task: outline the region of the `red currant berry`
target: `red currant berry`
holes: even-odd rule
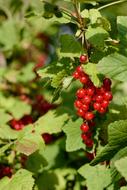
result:
[[[76,70],[73,74],[73,76],[76,80],[77,79],[79,78],[79,74]]]
[[[109,104],[109,101],[105,100],[104,99],[101,105],[103,108],[107,108]]]
[[[103,86],[104,84],[105,89],[110,90],[111,85],[112,83],[110,79],[109,78],[105,78],[103,81]]]
[[[83,105],[80,100],[75,100],[74,105],[76,108],[82,108],[82,104]]]
[[[86,104],[82,104],[82,105],[81,109],[85,112],[88,111],[89,107],[90,106]]]
[[[108,91],[110,92],[105,92],[103,96],[105,100],[107,100],[111,101],[113,98],[112,92]]]
[[[96,125],[95,121],[89,121],[89,123],[88,124],[90,128],[95,126]]]
[[[102,114],[106,113],[106,109],[102,107],[97,111],[101,114]]]
[[[91,100],[91,97],[87,95],[85,95],[82,100],[81,100],[83,104],[90,104]]]
[[[77,113],[78,116],[83,117],[84,115],[84,111],[81,109],[79,109]]]
[[[86,93],[88,94],[86,95],[93,96],[94,92],[95,92],[95,88],[91,86],[92,87],[87,88]]]
[[[86,156],[89,160],[93,160],[94,158],[94,154],[92,153],[86,152]]]
[[[85,75],[80,78],[80,82],[83,84],[86,84],[87,83],[89,79],[87,75]]]
[[[77,97],[79,98],[83,98],[85,96],[86,92],[83,88],[82,88],[78,90],[76,94]]]
[[[100,109],[101,105],[100,103],[96,102],[93,104],[93,108],[98,111]]]
[[[85,123],[83,123],[80,127],[81,130],[85,133],[87,133],[89,130],[89,126]]]
[[[42,135],[43,140],[44,138],[45,144],[50,144],[53,140],[53,136],[47,133],[45,133],[43,134]]]
[[[82,140],[85,141],[89,138],[88,137],[86,134],[82,133],[81,136]]]
[[[92,148],[94,143],[92,139],[87,139],[85,142],[85,143],[88,148]]]
[[[91,112],[86,112],[84,116],[85,119],[88,120],[88,121],[93,119],[95,115]]]
[[[84,54],[85,55],[81,55],[80,58],[80,63],[86,63],[88,60],[88,56]]]
[[[76,70],[79,74],[83,72],[81,65],[80,67],[79,65],[76,69]]]
[[[97,95],[96,98],[96,102],[101,103],[103,100],[103,96],[101,95]]]

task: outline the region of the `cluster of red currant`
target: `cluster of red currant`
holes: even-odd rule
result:
[[[76,94],[77,99],[75,100],[74,104],[77,111],[78,116],[82,117],[84,121],[83,120],[83,124],[80,126],[81,132],[82,130],[81,138],[88,148],[92,148],[94,143],[93,139],[92,138],[92,134],[93,126],[95,126],[95,122],[94,119],[96,115],[97,112],[101,114],[103,114],[107,112],[108,106],[113,97],[112,95],[111,88],[111,80],[108,78],[104,78],[103,83],[101,87],[96,87],[90,79],[88,75],[83,71],[82,66],[83,65],[81,65],[77,67],[75,72],[73,73],[73,77],[76,79],[80,80],[80,81],[83,85],[83,87],[79,89],[78,90]],[[88,59],[86,55],[81,55],[80,60],[80,62],[81,64],[86,63]]]

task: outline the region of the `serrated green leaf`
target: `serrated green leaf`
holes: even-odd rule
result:
[[[63,127],[63,131],[64,131],[67,137],[66,142],[66,151],[70,152],[78,150],[82,148],[84,149],[85,147],[84,143],[82,142],[81,135],[80,125],[82,124],[82,119],[79,119],[75,121],[71,121],[71,120]]]
[[[10,139],[11,140],[12,139],[13,140],[17,138],[20,132],[13,129],[9,126],[4,124],[4,126],[3,124],[0,128],[0,138],[3,139]]]
[[[127,81],[127,58],[124,56],[117,53],[115,53],[103,58],[104,59],[100,60],[97,66],[98,69],[100,73],[104,74],[108,76],[113,79],[115,79],[121,81]]]
[[[127,137],[126,139],[127,133],[127,120],[119,120],[121,121],[117,121],[112,123],[108,126],[108,145],[106,145],[102,151],[102,152],[99,153],[96,157],[91,163],[91,165],[95,165],[102,161],[108,160],[112,158],[119,150],[127,146]]]
[[[121,159],[116,161],[115,164],[116,169],[118,170],[123,177],[127,180],[127,157],[123,157],[125,158],[121,158]]]
[[[67,77],[65,77],[63,81],[63,88],[66,89],[69,87],[73,79],[73,77],[71,76]]]
[[[2,184],[0,180],[0,189],[3,190],[17,190],[17,186],[18,188],[18,190],[32,190],[33,188],[34,183],[34,179],[32,177],[32,173],[24,169],[20,169],[12,178],[7,180],[7,178],[3,178],[2,182]]]
[[[97,21],[97,19],[102,17],[100,13],[97,9],[90,9],[89,12],[91,24],[95,24]]]
[[[1,116],[0,122],[0,126],[2,126],[2,125],[7,123],[8,121],[12,119],[12,116],[4,111],[4,110],[1,109],[0,112],[0,118]]]
[[[46,114],[38,119],[35,123],[35,129],[38,128],[36,129],[42,133],[40,134],[45,133],[50,133],[48,134],[58,133],[62,131],[62,127],[67,120],[68,120],[68,116],[66,112],[66,111],[63,110],[65,109],[59,109],[55,110],[52,110],[50,111]]]
[[[70,54],[74,57],[81,54],[82,50],[82,48],[79,42],[71,35],[65,34],[66,35],[61,35],[60,39],[61,47],[60,52],[63,53]]]
[[[82,175],[86,180],[86,184],[88,189],[91,190],[95,189],[96,190],[101,190],[107,187],[111,184],[112,181],[111,180],[110,170],[104,166],[102,165],[100,165],[93,167],[88,164],[85,164],[85,165],[81,167],[78,171],[80,175]]]
[[[5,145],[0,148],[0,156],[9,148],[10,148],[13,143],[9,143]]]
[[[89,63],[85,65],[82,65],[84,72],[88,74],[90,77],[90,78],[94,84],[95,86],[99,86],[100,85],[100,81],[98,76],[97,65],[93,63]]]
[[[33,125],[30,125],[28,126],[21,131],[15,144],[15,149],[21,153],[22,153],[28,156],[35,152],[36,151],[41,148],[44,148],[45,146],[43,139],[41,135],[38,130],[34,130]]]
[[[63,70],[61,71],[54,76],[52,80],[51,85],[52,87],[57,88],[61,85],[64,79],[64,76],[65,78],[67,74],[65,70]]]
[[[101,27],[92,28],[91,26],[87,29],[86,34],[86,39],[95,47],[104,47],[105,41],[108,37],[109,36],[108,32]]]

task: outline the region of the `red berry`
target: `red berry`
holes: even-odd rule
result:
[[[99,113],[104,114],[106,111],[106,109],[102,107],[98,110]]]
[[[81,55],[80,58],[80,63],[86,63],[88,61],[88,57],[85,53],[84,55]]]
[[[111,101],[113,97],[112,92],[108,91],[110,92],[105,92],[103,96],[105,100],[107,100]]]
[[[89,130],[89,126],[85,123],[83,123],[80,127],[81,130],[85,133],[87,133]]]
[[[88,94],[86,95],[93,96],[94,92],[95,92],[95,88],[91,86],[92,87],[87,88],[86,93]]]
[[[91,100],[91,97],[87,95],[85,95],[82,100],[81,100],[83,104],[90,104]]]
[[[87,75],[85,75],[81,77],[80,80],[81,83],[86,84],[87,83],[89,79]]]
[[[79,65],[76,69],[76,70],[79,74],[83,72],[81,65],[80,67]]]
[[[88,111],[89,107],[90,106],[86,104],[82,104],[82,107],[81,107],[84,112]]]
[[[93,108],[98,111],[100,109],[101,105],[100,103],[96,102],[93,104]]]
[[[77,79],[79,78],[79,74],[76,70],[73,74],[73,76],[76,80]]]
[[[10,122],[11,128],[15,129],[16,130],[21,130],[24,126],[22,122],[23,121],[12,119]]]
[[[82,88],[78,90],[76,94],[77,97],[79,98],[83,98],[85,96],[86,92],[83,88]]]
[[[107,90],[111,90],[110,89],[112,83],[110,79],[109,78],[105,78],[103,81],[104,88]]]
[[[96,98],[96,102],[101,103],[103,100],[103,96],[101,95],[97,95]]]
[[[85,143],[88,148],[92,148],[94,143],[92,139],[87,139],[85,142]]]
[[[53,136],[47,133],[43,133],[45,134],[42,134],[42,136],[45,142],[45,144],[48,144],[52,142],[53,140]]]
[[[101,105],[103,108],[107,108],[109,104],[109,101],[105,100],[104,99]]]
[[[93,121],[89,121],[88,125],[89,123],[89,127],[93,127],[97,124]]]
[[[83,105],[80,100],[75,100],[74,105],[76,108],[82,108],[82,104]]]
[[[84,116],[85,119],[88,120],[88,121],[93,119],[95,115],[91,112],[86,112]]]
[[[85,141],[89,138],[86,134],[82,133],[81,136],[82,140]]]
[[[86,156],[89,160],[93,160],[94,158],[94,154],[92,153],[86,152]]]
[[[84,111],[81,109],[79,109],[77,113],[78,116],[83,117],[84,115]]]

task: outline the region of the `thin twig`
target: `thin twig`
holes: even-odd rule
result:
[[[110,3],[105,5],[98,8],[99,11],[108,7],[118,4],[122,3],[127,2],[127,0],[118,0],[120,1],[112,2]]]

